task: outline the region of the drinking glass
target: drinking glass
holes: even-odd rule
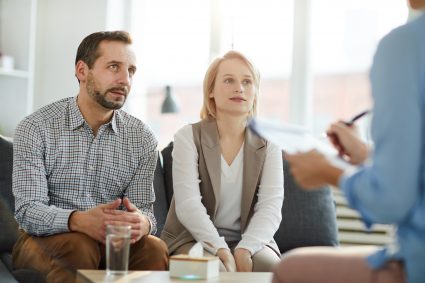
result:
[[[131,226],[107,225],[106,230],[106,267],[107,275],[119,275],[126,274],[128,270],[129,255],[131,235]]]

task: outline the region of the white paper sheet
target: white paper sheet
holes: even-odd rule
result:
[[[303,128],[295,125],[272,122],[272,121],[260,119],[251,119],[248,126],[254,133],[276,145],[284,151],[288,153],[306,152],[314,149],[326,156],[332,163],[334,165],[340,168],[345,169],[353,167],[352,165],[339,157],[336,149],[326,140],[322,140],[313,136],[310,132]]]

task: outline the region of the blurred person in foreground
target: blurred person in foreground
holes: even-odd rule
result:
[[[395,243],[382,247],[346,247],[336,248],[314,247],[297,249],[284,256],[280,264],[275,268],[273,283],[321,282],[404,283],[425,283],[425,14],[417,19],[394,30],[381,40],[375,55],[371,75],[372,94],[374,101],[374,114],[372,124],[372,136],[375,148],[371,151],[356,135],[356,127],[348,127],[340,122],[331,125],[328,132],[340,155],[352,164],[359,165],[355,172],[345,172],[331,165],[325,157],[315,151],[304,153],[286,155],[295,178],[304,188],[312,190],[326,183],[339,187],[344,193],[351,207],[358,211],[367,227],[375,223],[394,224],[397,228]],[[425,7],[425,0],[409,0],[412,8],[420,9]]]

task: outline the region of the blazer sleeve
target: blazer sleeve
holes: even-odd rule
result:
[[[223,237],[220,237],[218,232],[211,220],[204,205],[202,203],[199,185],[200,181],[198,167],[198,153],[193,140],[192,125],[187,125],[176,133],[174,139],[174,148],[172,153],[173,159],[173,182],[176,210],[176,214],[179,220],[191,234],[197,242],[201,242],[204,248],[209,252],[215,255],[218,249],[222,248],[229,249]]]
[[[276,146],[270,143],[268,143],[265,161],[259,188],[257,195],[258,199],[254,207],[254,213],[241,239],[236,248],[244,248],[250,251],[252,255],[259,251],[272,241],[274,235],[279,227],[282,218],[281,211],[284,195],[284,182],[282,154],[281,150]]]

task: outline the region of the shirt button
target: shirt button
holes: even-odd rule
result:
[[[95,168],[91,165],[89,165],[89,169],[92,170]]]

